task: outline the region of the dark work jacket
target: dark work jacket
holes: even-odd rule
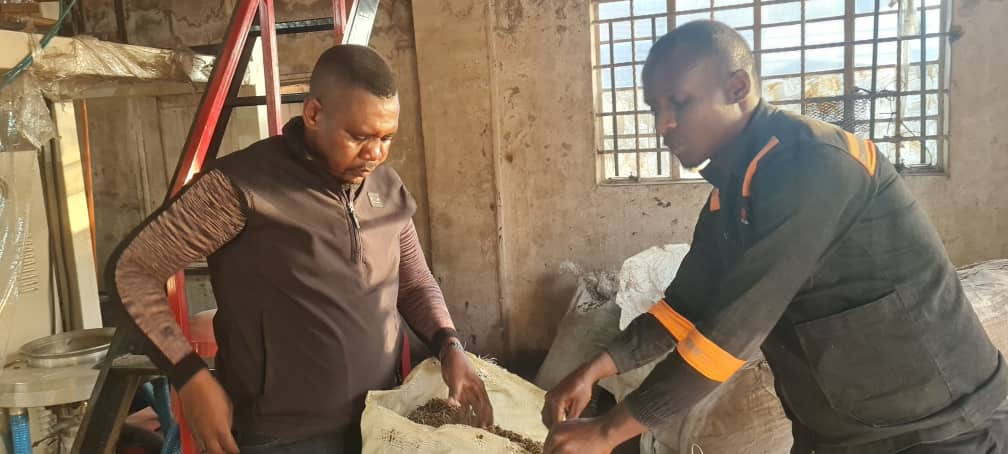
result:
[[[760,348],[776,377],[776,389],[800,443],[815,447],[816,454],[892,453],[919,443],[941,440],[979,428],[1008,394],[1008,379],[1001,355],[990,341],[966,297],[939,236],[893,166],[874,145],[833,126],[761,104],[743,133],[712,160],[702,173],[715,187],[699,218],[690,251],[665,295],[663,314],[670,309],[686,328],[676,328],[652,313],[637,318],[608,348],[621,372],[652,360],[678,344],[678,354],[670,355],[626,401],[633,415],[647,424],[657,425],[663,418],[692,405],[725,379],[716,374],[755,356]],[[684,350],[682,333],[695,328]]]
[[[397,309],[400,235],[415,211],[415,204],[396,173],[388,166],[379,166],[363,183],[356,198],[348,196],[342,183],[324,171],[302,142],[303,124],[299,116],[286,125],[282,135],[266,139],[218,160],[214,166],[226,175],[245,198],[247,220],[243,232],[208,258],[213,287],[219,308],[214,325],[219,351],[216,362],[222,384],[235,404],[235,432],[288,439],[303,439],[314,435],[352,430],[358,425],[366,391],[394,387],[401,322]]]

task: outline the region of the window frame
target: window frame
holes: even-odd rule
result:
[[[774,74],[766,78],[771,82],[798,77],[801,86],[797,98],[770,102],[775,104],[799,106],[803,115],[811,104],[842,102],[843,125],[852,130],[867,129],[867,137],[893,150],[894,163],[903,175],[948,175],[949,147],[950,59],[952,36],[950,29],[951,0],[901,0],[892,10],[885,10],[888,0],[873,0],[874,9],[858,13],[858,0],[838,0],[844,3],[841,14],[807,19],[807,0],[757,0],[714,7],[716,0],[706,0],[710,7],[676,11],[676,0],[666,0],[666,12],[637,15],[633,11],[638,0],[629,0],[630,15],[599,19],[599,5],[627,0],[591,0],[591,66],[593,86],[593,123],[598,184],[611,186],[704,182],[697,174],[685,175],[676,158],[663,148],[649,108],[641,104],[639,70],[646,56],[637,56],[637,43],[649,39],[652,43],[660,37],[658,22],[664,22],[664,30],[673,30],[680,15],[704,14],[711,18],[716,12],[752,8],[752,23],[735,29],[751,32],[756,70],[762,75],[763,55],[800,51],[800,72],[792,74]],[[800,25],[800,42],[798,46],[762,49],[762,37],[764,28]],[[806,50],[841,48],[844,62],[840,68],[821,71],[806,71]],[[843,75],[843,93],[835,96],[807,96],[806,78],[822,74]],[[806,45],[806,25],[843,20],[843,35],[840,41]],[[788,4],[802,7],[798,20],[763,23],[762,7]],[[669,167],[667,176],[640,177],[644,153],[655,153],[659,174],[665,165]],[[619,174],[620,154],[635,154],[636,171],[629,177],[606,177],[609,172]],[[917,31],[908,34],[900,29],[907,1],[912,3]],[[887,43],[895,43],[896,64],[879,65],[879,47]],[[888,15],[896,16],[897,29],[893,37],[880,37],[879,20]],[[874,17],[873,36],[858,40],[856,22]],[[892,70],[895,75],[893,86],[900,91],[879,90],[880,70]],[[856,46],[871,46],[872,66],[858,65],[855,58]],[[632,86],[618,88],[616,68],[631,67]],[[616,63],[615,44],[630,43],[630,61]],[[618,110],[618,92],[631,90],[633,101],[631,110]],[[855,75],[869,70],[872,88],[867,91],[855,84]],[[904,118],[903,99],[914,101],[913,97],[920,97],[917,112]],[[613,40],[615,23],[628,23],[630,27],[627,38]],[[621,132],[619,117],[633,115],[633,134]],[[903,165],[902,147],[920,157],[918,163]],[[937,9],[940,25],[929,33],[928,12]],[[638,21],[651,20],[650,35],[637,35]],[[879,116],[879,103],[889,101],[893,107],[889,118]],[[928,41],[938,39],[937,59],[929,59]],[[869,113],[867,119],[857,116],[858,102],[867,102]],[[641,130],[641,116],[651,116],[653,132]],[[928,77],[929,69],[937,64],[937,82],[933,87]],[[880,133],[876,128],[886,125],[899,125],[895,133]],[[929,113],[929,98],[937,104],[935,113]],[[918,45],[919,56],[910,56],[910,47]],[[607,40],[601,40],[600,29],[607,26]],[[603,87],[603,71],[607,72],[609,87]],[[920,122],[914,132],[905,122]],[[904,79],[903,75],[919,69],[920,73]],[[655,146],[641,147],[642,137]],[[607,44],[608,55],[602,55],[602,44]],[[916,88],[910,89],[916,76]],[[917,144],[915,152],[908,144]],[[631,142],[633,147],[620,146]]]

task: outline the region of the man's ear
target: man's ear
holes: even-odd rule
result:
[[[302,115],[306,128],[311,129],[318,129],[319,116],[321,115],[322,107],[320,102],[317,98],[311,97],[304,101]]]
[[[752,79],[746,71],[742,70],[736,70],[731,75],[727,83],[727,97],[730,103],[739,103],[748,97],[753,88]]]

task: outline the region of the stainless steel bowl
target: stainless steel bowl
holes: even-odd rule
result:
[[[32,341],[21,346],[19,350],[26,360],[29,367],[38,368],[54,368],[97,364],[105,357],[115,331],[113,327],[72,331],[49,336]]]

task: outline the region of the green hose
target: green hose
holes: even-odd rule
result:
[[[15,66],[6,72],[0,82],[0,90],[2,90],[12,83],[17,77],[33,63],[33,55],[30,53]],[[65,20],[69,13],[76,4],[78,0],[71,0],[68,6],[63,9],[57,22],[46,34],[40,42],[40,48],[44,49],[55,35],[59,32]]]

